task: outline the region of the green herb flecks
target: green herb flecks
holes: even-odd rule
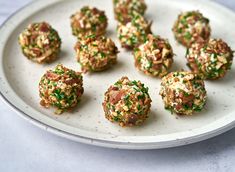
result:
[[[54,72],[55,72],[55,73],[60,75],[63,74],[64,74],[64,70],[63,70],[58,67],[57,66]]]
[[[91,35],[86,36],[86,38],[95,38],[97,36],[95,34],[91,34]]]
[[[191,33],[190,32],[186,32],[184,36],[184,38],[188,40],[189,41],[192,37]]]
[[[102,24],[103,23],[106,21],[106,17],[104,15],[100,15],[102,16],[99,16],[99,20]]]
[[[65,94],[63,92],[62,93],[60,89],[56,89],[56,91],[55,89],[53,95],[58,99],[56,100],[60,100],[59,101],[65,98]]]
[[[100,52],[101,57],[104,58],[106,57],[106,54],[104,52]]]

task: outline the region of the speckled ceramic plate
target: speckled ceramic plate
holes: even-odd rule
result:
[[[134,66],[134,62],[131,53],[121,48],[116,36],[115,29],[117,24],[113,17],[112,4],[112,0],[73,0],[65,1],[53,0],[36,1],[19,11],[14,15],[1,27],[0,34],[0,89],[2,97],[5,101],[23,117],[44,129],[67,138],[81,142],[108,147],[134,149],[146,149],[170,147],[188,144],[212,137],[226,131],[234,126],[235,120],[235,65],[226,77],[218,81],[206,81],[206,88],[208,92],[208,101],[206,107],[202,112],[192,116],[186,116],[178,117],[165,110],[161,98],[158,94],[160,86],[160,79],[149,77],[137,71]],[[118,59],[118,64],[111,69],[104,72],[84,75],[84,82],[85,92],[80,103],[74,111],[70,113],[65,113],[59,116],[54,114],[54,109],[44,109],[39,105],[38,84],[40,78],[46,70],[53,68],[56,64],[61,63],[70,68],[76,70],[80,70],[80,66],[76,61],[73,48],[76,41],[71,32],[69,16],[84,5],[88,5],[95,6],[106,11],[109,21],[108,31],[107,36],[111,37],[119,47],[121,52]],[[174,65],[172,70],[187,69],[184,56],[185,52],[185,48],[177,44],[173,37],[171,30],[174,21],[180,12],[188,10],[199,10],[210,19],[212,28],[212,36],[218,38],[223,38],[235,50],[235,14],[221,6],[210,1],[200,0],[172,0],[156,1],[146,0],[148,7],[146,16],[149,20],[153,20],[153,24],[152,29],[155,34],[159,34],[163,37],[168,38],[174,49],[176,55]],[[106,120],[102,108],[103,95],[108,87],[123,75],[127,76],[131,79],[140,80],[146,84],[150,90],[150,95],[153,100],[150,117],[143,126],[130,128],[123,128]],[[53,63],[46,65],[40,65],[27,60],[22,54],[17,42],[17,38],[20,32],[30,23],[40,21],[47,21],[58,31],[62,39],[62,52],[59,59]]]

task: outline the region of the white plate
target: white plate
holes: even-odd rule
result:
[[[206,86],[208,93],[208,101],[205,109],[200,113],[193,116],[176,117],[165,110],[161,98],[158,94],[159,91],[160,79],[150,77],[143,74],[135,69],[133,59],[131,53],[121,48],[116,36],[115,29],[117,24],[113,17],[112,4],[111,0],[93,1],[95,0],[76,0],[62,1],[54,0],[46,1],[35,1],[15,14],[1,27],[0,54],[1,65],[0,70],[0,88],[3,99],[21,115],[38,126],[49,131],[67,138],[81,142],[108,147],[134,149],[143,149],[162,148],[188,144],[212,137],[228,130],[234,126],[235,116],[235,72],[234,65],[224,79],[217,81],[206,81]],[[75,58],[75,54],[73,49],[76,39],[72,36],[69,19],[70,15],[83,6],[88,4],[99,8],[105,10],[109,20],[108,32],[107,35],[113,38],[121,51],[118,64],[111,69],[101,73],[85,74],[84,80],[85,93],[79,105],[73,113],[65,113],[59,116],[54,114],[54,109],[44,109],[39,105],[38,84],[40,78],[46,70],[53,68],[57,63],[61,63],[75,70],[80,70],[80,67]],[[146,0],[148,7],[146,16],[149,20],[153,20],[153,24],[152,29],[155,34],[159,34],[163,37],[168,38],[174,49],[176,55],[174,65],[172,70],[187,69],[184,56],[185,52],[185,48],[177,44],[173,37],[171,30],[173,24],[178,14],[182,11],[199,9],[202,13],[210,19],[210,23],[212,27],[212,36],[218,38],[223,38],[234,50],[235,46],[235,15],[231,12],[223,7],[212,2],[203,0],[172,0],[156,1]],[[150,117],[143,126],[130,128],[122,128],[117,125],[110,122],[105,119],[102,107],[103,95],[107,88],[123,75],[127,75],[131,79],[138,79],[145,83],[150,89],[150,95],[153,100]],[[48,65],[40,65],[27,60],[22,54],[17,42],[17,38],[20,32],[30,23],[40,21],[48,21],[59,33],[62,39],[62,50],[61,57],[53,63]]]

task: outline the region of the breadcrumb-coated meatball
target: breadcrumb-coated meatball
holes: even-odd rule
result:
[[[80,72],[76,72],[63,66],[64,65],[58,64],[54,70],[48,70],[42,77],[39,84],[39,91],[41,99],[40,104],[45,107],[49,107],[52,106],[57,108],[57,109],[56,113],[59,114],[63,112],[76,106],[82,95],[84,90],[83,87],[83,80],[82,76]]]
[[[106,16],[104,11],[98,10],[100,9],[90,7],[88,6],[84,6],[81,10],[77,12],[70,17],[71,21],[72,33],[79,39],[85,36],[92,35],[90,34],[102,35],[106,33],[106,29],[108,24],[108,20]]]
[[[103,108],[105,113],[105,117],[112,122],[118,122],[120,126],[132,126],[141,125],[148,117],[151,105],[151,99],[148,93],[148,88],[143,85],[140,81],[131,81],[126,77],[122,77],[121,79],[117,81],[114,85],[111,85],[105,94],[105,96],[103,104]]]
[[[136,12],[140,14],[140,15],[144,15],[145,12],[147,7],[145,1],[143,0],[113,0],[114,8],[115,19],[122,23],[126,23],[130,21],[133,17],[133,13]]]
[[[229,46],[223,40],[219,39],[210,39],[209,42],[205,42],[197,43],[193,44],[187,51],[186,57],[188,62],[188,66],[190,67],[192,71],[200,74],[203,78],[208,79],[218,79],[224,77],[228,70],[230,70],[232,64],[233,58],[233,52]]]
[[[139,14],[136,14],[133,19],[129,22],[125,24],[123,24],[119,23],[117,29],[118,37],[123,48],[132,49],[137,46],[146,41],[147,37],[148,34],[151,33],[151,22],[146,21],[144,17]]]
[[[171,46],[167,40],[155,35],[149,34],[145,43],[141,44],[139,47],[134,50],[135,66],[146,74],[149,75],[162,77],[168,73],[168,70],[171,66],[173,62],[173,55],[174,57],[173,51]]]
[[[188,11],[190,12],[185,12],[180,14],[172,29],[174,33],[175,37],[179,43],[183,44],[184,46],[189,47],[194,43],[203,41],[207,41],[209,38],[211,33],[211,29],[209,23],[209,19],[208,19],[202,15],[199,11]]]
[[[118,50],[114,42],[109,38],[104,37],[106,36],[100,36],[98,37],[94,35],[90,35],[84,39],[78,41],[75,46],[75,50],[77,55],[77,59],[80,64],[82,68],[83,73],[84,72],[91,71],[89,72],[96,71],[101,71],[106,69],[112,65],[116,63],[117,59]]]
[[[40,63],[47,63],[52,61],[56,59],[57,58],[60,51],[61,44],[61,40],[56,30],[53,29],[49,24],[45,22],[40,22],[42,23],[33,23],[29,25],[28,26],[19,36],[18,39],[20,45],[23,53],[27,58],[35,62]]]
[[[174,72],[170,73],[164,77],[162,79],[160,93],[161,96],[165,105],[165,108],[179,115],[191,115],[195,112],[201,111],[203,108],[206,102],[206,92],[204,84],[204,82],[196,73],[190,72],[183,71],[179,72]]]

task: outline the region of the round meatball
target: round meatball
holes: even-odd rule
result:
[[[137,46],[146,41],[147,37],[147,34],[151,33],[151,28],[150,30],[151,24],[144,19],[144,17],[138,14],[136,14],[134,18],[129,22],[125,24],[123,24],[119,23],[117,29],[118,37],[121,43],[122,47],[129,49],[132,49]]]
[[[190,12],[186,12],[182,13],[179,15],[177,20],[174,25],[173,30],[175,37],[178,41],[180,43],[187,47],[189,47],[194,43],[208,40],[210,36],[211,30],[209,23],[209,19],[205,18],[200,12],[196,11],[188,11]]]
[[[204,84],[204,81],[197,74],[190,72],[183,71],[179,72],[174,72],[170,73],[164,77],[163,78],[161,84],[160,94],[162,97],[166,109],[179,115],[191,115],[195,112],[201,111],[203,108],[206,102],[206,92]]]
[[[40,63],[45,63],[50,62],[56,59],[57,58],[60,51],[61,44],[61,40],[56,30],[53,29],[49,24],[45,22],[40,22],[42,23],[35,23],[28,25],[28,26],[19,36],[18,40],[22,50],[23,54],[29,59],[35,62]]]
[[[168,41],[164,39],[159,36],[154,36],[156,35],[149,34],[147,37],[147,41],[134,50],[135,66],[146,74],[149,75],[162,77],[168,73],[168,70],[171,66],[173,62],[173,56],[174,56],[172,48]]]
[[[117,59],[118,50],[113,41],[109,38],[107,38],[103,36],[96,37],[95,35],[90,35],[85,39],[79,40],[75,46],[75,50],[77,55],[77,59],[80,64],[81,64],[82,70],[84,72],[91,71],[89,72],[96,71],[101,71],[106,69],[112,65],[116,63]]]
[[[231,67],[233,59],[233,52],[229,46],[222,40],[220,39],[210,39],[209,42],[205,42],[197,43],[193,44],[187,51],[186,57],[188,62],[188,66],[190,67],[192,71],[198,73],[204,77],[206,79],[218,79],[224,77],[227,72]]]
[[[53,106],[57,108],[57,109],[56,113],[59,114],[66,110],[70,109],[76,106],[79,100],[82,95],[84,90],[83,87],[83,80],[82,76],[80,72],[76,72],[65,67],[60,64],[59,63],[54,70],[50,70],[45,73],[42,77],[39,84],[39,91],[41,99],[40,104],[45,107]]]
[[[145,121],[148,116],[150,109],[151,105],[151,101],[150,97],[148,93],[148,88],[143,85],[140,81],[131,81],[126,77],[122,77],[122,78],[115,83],[115,84],[110,86],[108,90],[105,94],[105,96],[103,104],[103,108],[105,113],[105,117],[112,122],[118,122],[120,126],[133,126],[140,125]]]
[[[140,15],[144,15],[145,12],[147,7],[144,1],[145,0],[113,0],[114,8],[115,19],[122,23],[126,23],[130,21],[133,17],[133,12],[136,12],[140,14]]]
[[[81,8],[81,10],[72,15],[70,19],[71,19],[71,22],[72,32],[77,38],[81,38],[85,36],[92,35],[90,34],[102,35],[106,33],[106,29],[108,24],[108,20],[106,16],[104,11],[99,10],[96,8],[92,8],[88,6],[84,6],[86,7]]]

